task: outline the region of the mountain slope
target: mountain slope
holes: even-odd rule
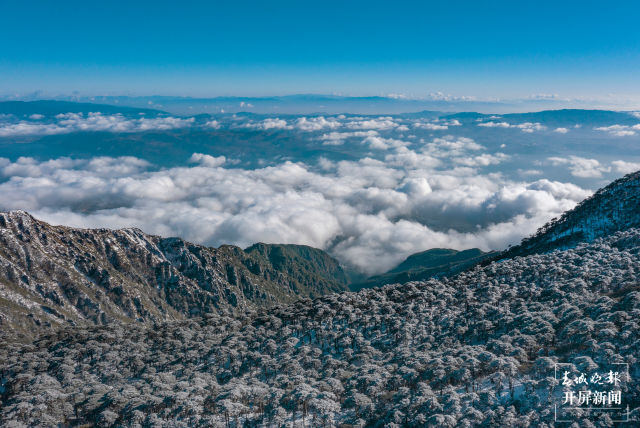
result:
[[[278,303],[294,301],[301,297],[318,296],[330,290],[345,290],[347,285],[311,274],[306,281],[301,281],[298,275],[292,276],[294,261],[285,269],[234,246],[223,246],[217,249],[191,244],[179,238],[165,238],[148,235],[137,229],[110,230],[106,229],[79,229],[51,225],[37,220],[24,212],[0,213],[0,329],[3,336],[21,333],[29,335],[65,325],[84,324],[104,324],[115,320],[123,322],[153,322],[185,318],[212,312],[223,313],[253,306],[270,306]],[[337,278],[341,270],[337,262],[325,255],[326,265],[332,265]],[[305,266],[306,272],[313,273],[314,265]],[[317,258],[322,251],[315,250]]]
[[[483,264],[508,258],[571,248],[581,242],[591,242],[597,238],[605,237],[616,232],[640,227],[640,171],[627,175],[611,183],[580,203],[573,209],[564,213],[560,218],[554,219],[539,229],[534,235],[523,239],[520,245],[512,247],[490,259],[484,260]]]
[[[338,262],[323,251],[309,246],[284,244],[270,244],[258,243],[244,250],[248,254],[259,260],[262,266],[266,266],[287,275],[291,278],[292,287],[297,294],[303,294],[308,297],[313,298],[326,294],[345,291],[344,285],[348,285],[350,279],[340,266]],[[259,270],[253,272],[259,275]],[[312,289],[308,288],[313,284]]]
[[[389,284],[402,283],[413,281],[425,280],[434,277],[445,275],[449,276],[459,272],[465,268],[475,264],[490,255],[478,249],[472,249],[461,251],[450,249],[431,249],[426,251],[414,254],[410,256],[397,267],[383,274],[374,276],[366,280],[359,283],[350,285],[351,291],[357,291],[366,288],[378,287]]]
[[[632,206],[633,175],[597,193],[596,203],[585,201],[585,215],[568,214],[564,220],[593,241],[572,244],[573,248],[509,258],[483,266],[478,265],[451,278],[416,281],[363,290],[358,293],[343,292],[255,310],[248,305],[185,320],[150,323],[67,326],[24,346],[0,340],[0,425],[9,427],[64,426],[187,426],[268,427],[301,426],[377,427],[585,427],[640,426],[640,325],[640,282],[640,229],[630,227],[640,215]],[[140,249],[152,243],[175,271],[189,273],[188,256],[214,250],[193,246],[185,253],[176,241],[125,231],[85,231],[40,224],[24,213],[3,214],[0,236],[3,241],[2,277],[20,278],[7,263],[7,257],[31,269],[46,267],[33,242],[43,232],[48,256],[58,254],[61,266],[71,257],[62,253],[100,236],[109,248],[108,263],[123,266],[147,255]],[[269,277],[311,249],[259,244],[245,252],[236,247],[224,247],[213,253],[219,261],[232,250],[262,264]],[[567,392],[577,395],[583,386],[609,396],[620,390],[621,405],[578,407],[566,402]],[[402,266],[409,269],[439,258],[419,253]],[[590,385],[563,385],[563,373],[567,380],[589,379]],[[329,278],[340,276],[328,266],[319,273]],[[632,210],[623,215],[607,197]],[[542,232],[538,238],[552,246],[558,243]],[[240,278],[232,268],[227,274],[230,284]],[[603,217],[611,220],[605,226],[591,227]],[[611,232],[613,223],[628,230]],[[5,245],[18,238],[23,246]],[[309,268],[323,259],[313,257]],[[135,236],[138,248],[127,242]]]
[[[640,268],[640,230],[634,229],[565,251],[508,260],[465,272],[451,279],[416,282],[300,300],[293,304],[224,316],[215,315],[149,326],[134,324],[62,329],[25,347],[0,346],[0,366],[4,391],[0,399],[0,425],[16,427],[61,426],[280,427],[284,426],[448,428],[493,427],[589,427],[638,426],[640,413],[640,387],[637,356],[640,352],[640,296],[634,271]],[[561,385],[563,373],[570,379],[620,372],[621,408],[632,410],[628,415],[595,405],[592,411],[562,404],[566,390],[576,392],[581,388]],[[606,393],[615,387],[603,381],[597,389]],[[629,380],[620,367],[629,364]],[[611,420],[630,420],[616,426]]]

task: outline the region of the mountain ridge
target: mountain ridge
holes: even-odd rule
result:
[[[40,100],[31,102],[19,101],[0,101],[0,114],[26,115],[39,114],[45,116],[54,116],[59,114],[76,113],[81,113],[85,114],[98,112],[109,114],[141,114],[155,117],[156,115],[169,114],[161,110],[127,106],[120,106],[104,104],[88,103],[83,103],[67,101],[45,100]]]
[[[65,424],[69,426],[248,426],[252,427],[295,426],[302,419],[304,426],[441,428],[498,427],[558,427],[553,409],[576,427],[614,426],[613,418],[638,425],[640,406],[639,381],[621,375],[619,385],[628,413],[599,415],[562,406],[563,394],[571,387],[561,385],[560,372],[571,378],[618,372],[620,364],[629,365],[631,373],[637,373],[640,344],[640,298],[632,269],[640,265],[640,229],[631,229],[570,250],[520,257],[463,272],[455,278],[412,282],[300,300],[290,305],[146,325],[116,323],[85,328],[66,327],[25,346],[0,345],[0,371],[3,375],[0,423],[14,427]]]
[[[215,249],[189,243],[181,238],[165,238],[146,234],[138,229],[79,229],[63,226],[52,226],[34,218],[23,210],[0,214],[0,335],[7,336],[16,333],[29,335],[67,324],[105,324],[113,321],[145,323],[181,319],[212,312],[225,313],[255,306],[270,306],[328,292],[346,290],[346,286],[327,273],[306,278],[295,276],[237,247],[225,246]],[[339,278],[342,271],[337,261],[326,255],[324,262]],[[305,271],[313,273],[314,265],[309,264]]]
[[[390,284],[424,280],[435,277],[436,278],[454,275],[477,263],[490,255],[476,248],[459,251],[451,249],[436,248],[417,253],[411,255],[396,267],[385,273],[371,277],[354,284],[350,284],[351,291],[358,291],[362,289],[382,286]]]
[[[622,231],[634,228],[640,228],[640,200],[640,170],[626,175],[619,179],[600,189],[590,197],[582,201],[574,208],[562,214],[559,218],[555,218],[541,227],[532,235],[523,239],[521,243],[481,262],[484,265],[497,261],[509,258],[550,252],[554,250],[564,250],[572,248],[579,243],[592,241],[598,238],[607,236],[618,231]]]

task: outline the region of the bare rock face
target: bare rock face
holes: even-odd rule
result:
[[[50,225],[34,218],[24,211],[0,213],[0,336],[33,340],[33,335],[66,325],[87,324],[101,325],[114,321],[150,323],[199,316],[209,313],[226,313],[261,306],[269,307],[279,303],[288,303],[301,298],[320,295],[327,290],[347,290],[348,286],[330,278],[304,284],[259,257],[232,246],[223,246],[218,249],[192,244],[180,238],[164,238],[146,234],[138,229],[80,229]],[[338,262],[327,256],[340,270]]]

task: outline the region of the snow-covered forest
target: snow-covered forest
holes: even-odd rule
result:
[[[148,326],[114,324],[100,327],[66,328],[26,346],[6,345],[0,352],[3,395],[1,421],[5,427],[60,426],[186,427],[193,426],[239,427],[243,426],[402,427],[607,427],[616,424],[611,412],[596,413],[586,407],[559,415],[564,389],[559,372],[573,375],[620,371],[623,406],[630,406],[628,427],[640,425],[640,385],[637,381],[640,340],[640,295],[637,272],[640,265],[640,230],[633,229],[568,250],[511,259],[462,273],[454,278],[416,282],[300,300],[294,304],[224,316],[215,315]],[[629,379],[621,367],[630,364]]]

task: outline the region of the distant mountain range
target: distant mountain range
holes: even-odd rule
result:
[[[194,152],[223,157],[234,161],[226,167],[261,168],[267,162],[285,158],[293,162],[316,163],[321,157],[334,162],[355,161],[371,155],[368,146],[352,140],[340,145],[327,145],[322,137],[328,129],[300,132],[294,129],[269,128],[263,130],[234,126],[240,123],[256,122],[278,117],[291,125],[302,116],[320,116],[328,113],[290,114],[276,109],[259,113],[243,107],[233,111],[223,109],[198,111],[189,108],[178,113],[189,117],[188,126],[172,129],[150,126],[135,132],[112,129],[108,131],[98,127],[75,132],[64,130],[65,124],[54,132],[47,132],[45,125],[65,121],[54,116],[69,113],[82,113],[99,112],[105,115],[118,114],[134,123],[143,118],[167,119],[170,110],[158,107],[142,108],[110,104],[52,101],[0,101],[0,115],[13,115],[9,117],[0,117],[0,127],[8,127],[8,133],[0,129],[0,156],[14,161],[21,157],[33,157],[41,161],[65,157],[84,159],[97,156],[132,156],[145,159],[157,168],[183,166]],[[515,154],[536,155],[540,157],[557,156],[568,154],[589,158],[593,153],[597,156],[640,156],[640,147],[637,143],[637,135],[621,138],[612,138],[609,132],[592,130],[596,127],[635,126],[640,122],[639,118],[629,113],[597,110],[556,110],[533,113],[489,114],[474,112],[451,113],[425,109],[413,112],[384,113],[394,119],[421,120],[457,121],[463,126],[453,126],[441,131],[444,135],[451,133],[473,139],[490,151],[499,151],[511,156]],[[481,127],[478,122],[506,122],[513,126],[525,123],[540,123],[545,129],[535,133],[513,132],[502,127]],[[412,127],[411,133],[417,136],[413,141],[416,148],[418,140],[431,138],[430,131]],[[33,132],[16,133],[20,128],[16,122],[30,122]],[[344,109],[334,112],[346,115],[342,121],[346,123],[357,116]],[[567,178],[552,175],[547,178],[563,181]],[[513,161],[511,168],[515,179],[518,172]],[[219,126],[209,127],[206,123],[216,120]],[[567,128],[567,133],[552,132],[558,128]],[[382,152],[376,152],[372,157],[382,159]],[[594,183],[577,183],[590,188]]]
[[[487,121],[501,122],[505,121],[511,124],[532,123],[539,123],[546,126],[557,127],[570,125],[571,126],[587,124],[593,126],[608,126],[617,124],[622,125],[634,125],[638,123],[638,118],[626,112],[622,112],[603,110],[567,109],[559,109],[557,110],[548,110],[535,112],[502,114],[498,116],[473,112],[466,112],[447,115],[442,117],[450,120],[457,119],[462,123],[475,122],[479,119],[484,119]]]
[[[482,101],[469,98],[459,98],[441,95],[419,99],[415,98],[388,96],[369,96],[365,97],[328,95],[304,94],[300,95],[256,97],[223,96],[208,98],[178,97],[172,96],[92,96],[88,97],[66,96],[54,97],[54,101],[121,106],[148,109],[159,109],[179,115],[190,115],[224,110],[230,113],[246,111],[271,114],[311,114],[316,113],[333,114],[346,113],[369,114],[388,114],[411,113],[429,110],[444,112],[460,112],[475,111],[489,114],[554,110],[566,108],[601,108],[602,103],[576,100],[570,101],[559,99],[543,99]],[[26,98],[21,101],[30,100]],[[46,100],[33,101],[41,102]]]
[[[159,115],[175,114],[205,119],[209,117],[227,117],[236,114],[254,120],[262,120],[275,117],[286,118],[294,118],[302,115],[309,116],[344,114],[348,117],[360,115],[350,111],[348,103],[344,105],[344,110],[307,112],[297,111],[255,111],[245,105],[237,107],[245,107],[231,110],[217,109],[198,109],[188,108],[177,111],[161,108],[156,104],[150,104],[155,107],[149,108],[149,103],[134,102],[135,98],[124,97],[124,103],[102,102],[98,99],[88,102],[44,100],[27,102],[23,101],[0,101],[0,114],[10,114],[20,117],[39,115],[47,117],[68,113],[84,113],[99,112],[105,114],[121,114],[131,116],[155,117]],[[473,111],[466,111],[453,113],[442,110],[409,110],[389,111],[388,115],[399,118],[410,119],[439,118],[475,124],[479,120],[499,122],[506,121],[512,124],[537,123],[548,126],[573,126],[577,124],[586,124],[591,126],[634,125],[638,124],[638,117],[627,112],[592,109],[558,109],[519,113],[481,113]],[[211,99],[162,98],[179,106],[183,103],[199,105],[205,103],[210,104],[214,101],[234,102],[245,98],[220,98]],[[408,102],[378,97],[352,99],[360,102],[373,99],[385,102],[400,102],[402,106]],[[285,98],[287,100],[308,100],[313,98]],[[349,98],[329,98],[333,100],[352,100]],[[465,104],[466,108],[474,106]],[[377,113],[366,113],[373,115]]]
[[[87,114],[93,112],[100,112],[104,114],[143,114],[151,116],[156,116],[165,112],[155,109],[121,106],[104,104],[86,103],[63,101],[42,100],[29,102],[17,101],[8,101],[0,102],[0,114],[10,114],[18,116],[42,115],[46,117],[69,113],[80,113]]]

